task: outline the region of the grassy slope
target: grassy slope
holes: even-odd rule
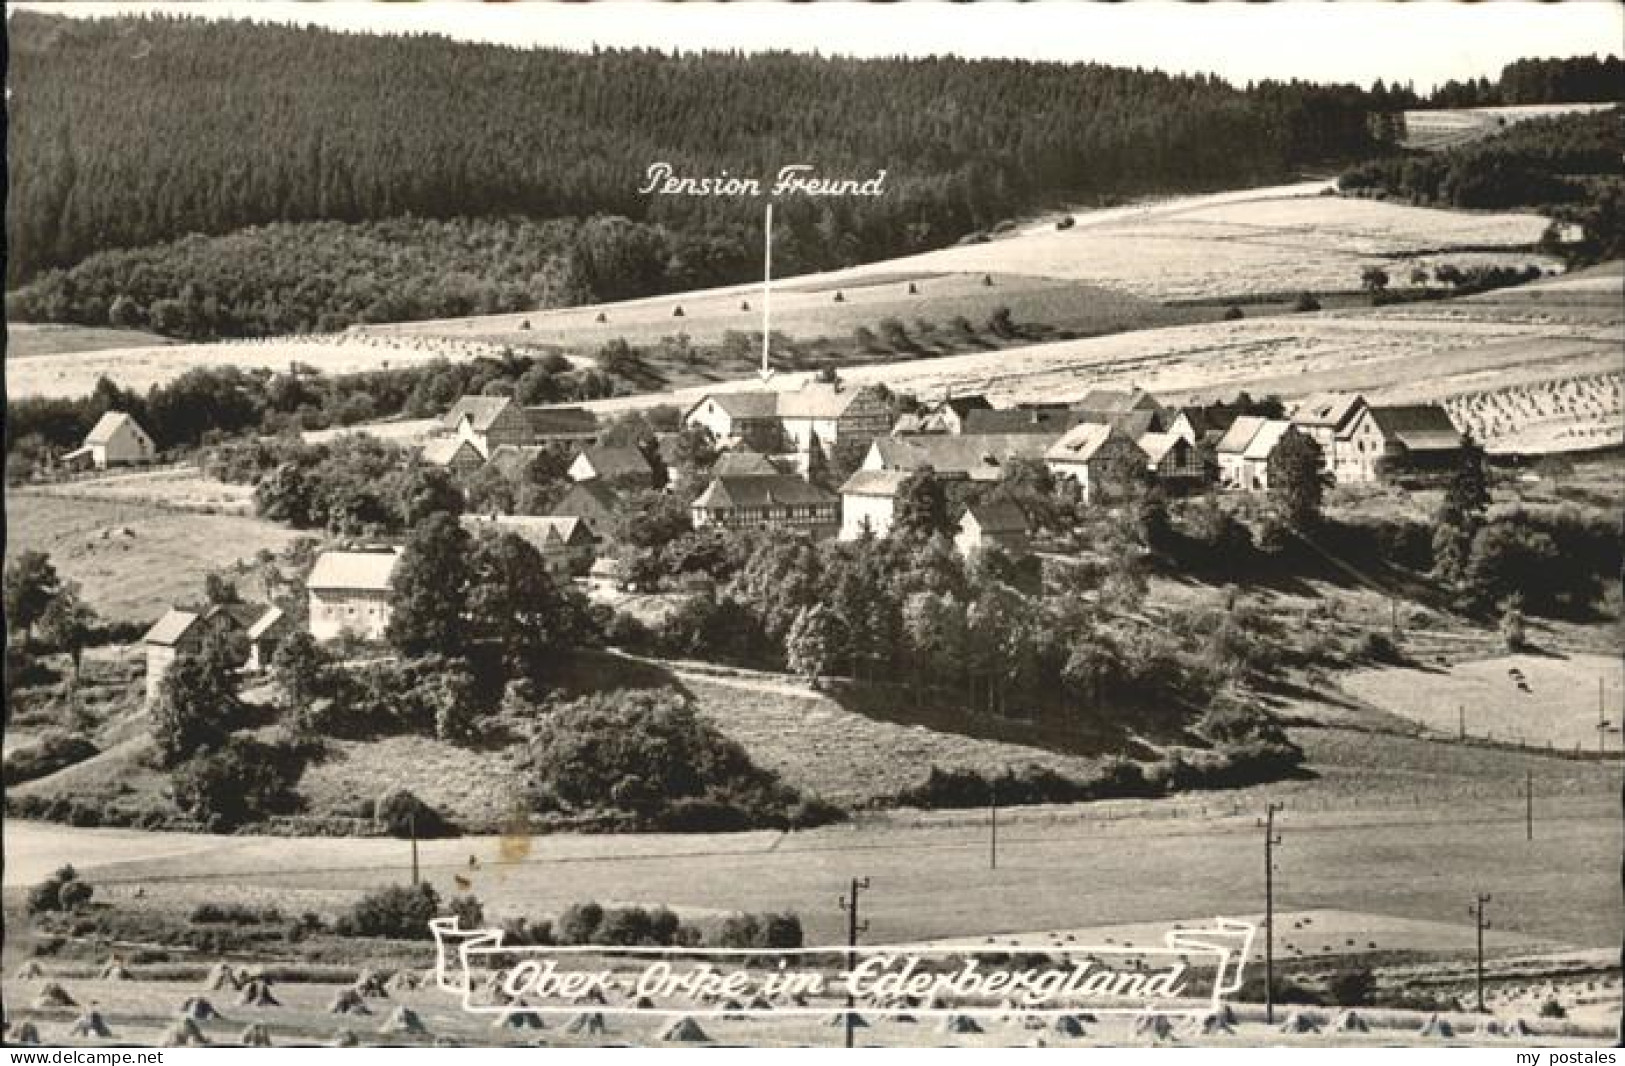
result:
[[[85,598],[104,618],[147,622],[175,603],[200,597],[205,574],[256,554],[261,549],[279,550],[298,536],[294,530],[242,515],[188,513],[137,501],[122,502],[61,498],[26,491],[7,493],[7,556],[26,550],[47,551],[61,576],[80,583]]]
[[[115,329],[50,324],[8,323],[6,327],[7,358],[68,355],[97,351],[168,345],[176,342],[159,335],[135,330]]]

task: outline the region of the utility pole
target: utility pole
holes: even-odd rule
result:
[[[990,830],[989,847],[989,870],[997,870],[997,842],[998,838],[996,786],[996,779],[989,779],[989,813],[990,819],[989,826]]]
[[[409,830],[411,841],[411,882],[414,887],[419,884],[419,854],[414,812],[409,815]]]
[[[763,305],[763,316],[762,363],[758,374],[764,382],[774,374],[770,364],[772,250],[773,203],[769,202],[766,206],[764,232]]]
[[[1274,848],[1282,843],[1274,828],[1275,815],[1282,809],[1281,804],[1273,802],[1267,804],[1265,817],[1259,824],[1265,830],[1264,845],[1265,903],[1265,972],[1266,1022],[1272,1025],[1274,1021],[1273,942],[1273,911],[1274,907],[1273,888],[1274,862],[1273,856]]]
[[[1476,972],[1476,993],[1477,1011],[1482,1013],[1486,1010],[1484,996],[1484,932],[1491,924],[1486,917],[1485,908],[1491,901],[1490,894],[1478,893],[1475,904],[1469,906],[1469,914],[1475,919],[1477,951]]]
[[[1525,794],[1526,802],[1526,841],[1533,841],[1533,810],[1532,787],[1532,770],[1526,770]]]
[[[1465,718],[1465,712],[1464,705],[1458,705],[1458,738],[1463,741],[1466,739]]]
[[[870,887],[869,877],[851,879],[849,894],[840,898],[838,904],[848,917],[847,983],[846,1010],[843,1021],[846,1048],[853,1048],[854,1041],[855,998],[853,994],[850,975],[856,970],[856,948],[858,935],[868,929],[867,923],[858,921],[858,905],[860,892]]]

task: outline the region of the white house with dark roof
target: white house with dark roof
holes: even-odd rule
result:
[[[163,679],[176,659],[183,655],[198,654],[211,633],[238,632],[244,635],[249,649],[243,669],[256,672],[267,667],[271,656],[287,630],[288,623],[284,612],[275,606],[240,603],[209,606],[198,610],[171,608],[155,622],[142,639],[146,654],[146,699],[150,703],[158,697]]]
[[[798,389],[782,391],[725,391],[708,394],[684,413],[683,424],[705,426],[720,443],[760,441],[762,435],[781,431],[791,450],[800,454],[808,451],[815,436],[827,454],[837,448],[856,450],[891,430],[892,415],[883,390],[875,386],[853,387],[839,382],[807,382]]]
[[[1057,437],[1052,435],[1020,433],[1016,434],[977,434],[882,437],[873,441],[860,466],[861,470],[898,470],[911,471],[929,467],[941,476],[961,475],[980,482],[1004,480],[1013,461],[1043,462],[1047,451]]]
[[[600,480],[622,483],[636,483],[646,487],[653,487],[657,474],[646,457],[638,448],[629,446],[594,446],[583,449],[573,460],[567,471],[568,476],[576,482]]]
[[[704,426],[718,442],[741,441],[760,433],[777,427],[778,393],[769,391],[738,391],[709,393],[686,412],[683,421],[686,426]]]
[[[1336,476],[1340,483],[1370,482],[1396,474],[1435,471],[1453,467],[1457,462],[1464,443],[1463,436],[1442,406],[1421,404],[1373,406],[1364,409],[1349,426],[1341,441]]]
[[[1237,418],[1219,442],[1216,449],[1221,482],[1225,487],[1250,491],[1268,490],[1268,462],[1286,437],[1298,432],[1290,421],[1264,418],[1260,416],[1242,416]]]
[[[312,636],[321,641],[332,640],[347,632],[372,640],[382,640],[392,614],[392,577],[400,556],[399,548],[373,550],[339,550],[323,552],[317,558],[306,584],[309,606],[309,629]]]
[[[1349,450],[1350,434],[1354,424],[1370,406],[1359,393],[1324,392],[1308,396],[1293,409],[1290,420],[1298,430],[1313,439],[1322,449],[1324,468],[1340,482],[1370,480],[1371,476],[1362,477],[1360,463],[1350,463],[1343,453]],[[1339,458],[1344,460],[1345,470],[1339,471]]]
[[[487,462],[488,457],[474,439],[460,436],[431,438],[424,442],[419,453],[421,459],[426,464],[450,470],[455,473],[465,473],[478,469]]]
[[[858,540],[867,533],[879,537],[887,535],[894,519],[897,493],[902,484],[913,474],[910,470],[858,470],[840,487],[841,505],[841,525],[839,535],[840,540]]]
[[[157,448],[150,434],[128,413],[110,411],[103,414],[87,435],[81,447],[63,456],[62,462],[71,466],[104,469],[113,466],[149,463],[157,459]]]
[[[589,442],[595,439],[599,431],[596,415],[592,411],[577,407],[526,407],[507,396],[463,396],[441,417],[440,433],[467,440],[476,445],[483,456],[489,457],[501,447],[529,448],[542,445]]]
[[[1025,554],[1029,549],[1029,524],[1025,513],[1015,504],[1006,499],[972,504],[961,518],[954,542],[959,551],[967,556],[979,550],[997,547],[1013,554]]]

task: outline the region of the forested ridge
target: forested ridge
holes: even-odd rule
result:
[[[428,37],[353,36],[315,29],[166,17],[73,20],[24,12],[11,16],[12,158],[29,162],[12,174],[9,285],[108,248],[135,247],[277,221],[367,221],[404,216],[561,218],[618,215],[689,231],[711,224],[759,224],[759,203],[638,194],[647,165],[667,160],[682,174],[770,174],[785,163],[809,162],[825,173],[863,176],[887,168],[887,196],[862,203],[791,203],[784,208],[786,264],[827,265],[943,244],[1049,198],[1231,183],[1275,177],[1300,164],[1355,156],[1370,150],[1365,92],[1353,87],[1265,84],[1244,92],[1219,80],[1086,65],[953,59],[847,60],[797,54],[668,56],[655,51],[526,50]]]

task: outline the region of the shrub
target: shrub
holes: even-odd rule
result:
[[[401,838],[414,836],[424,839],[456,835],[456,828],[434,808],[406,789],[392,789],[379,798],[374,805],[372,815],[388,834]]]
[[[1356,651],[1357,656],[1370,662],[1394,665],[1403,665],[1404,655],[1389,635],[1380,631],[1367,631],[1362,637]]]
[[[363,937],[384,937],[404,939],[428,939],[431,935],[428,923],[440,912],[440,899],[433,887],[425,882],[414,886],[392,886],[367,894],[335,922],[334,929],[340,936]]]
[[[556,933],[560,943],[571,945],[590,943],[604,919],[604,910],[600,905],[593,902],[572,905],[559,915],[556,925]]]
[[[1538,1012],[1539,1018],[1562,1019],[1567,1017],[1567,1010],[1555,999],[1547,999],[1540,1007]]]
[[[281,913],[275,907],[255,908],[236,903],[219,904],[211,902],[204,902],[194,907],[189,920],[195,924],[227,924],[238,925],[277,924],[283,921]]]
[[[95,744],[80,735],[55,732],[43,735],[36,744],[10,752],[4,757],[3,778],[6,785],[11,786],[43,777],[96,755],[99,751]]]
[[[1370,1005],[1373,1001],[1376,985],[1375,977],[1369,969],[1357,969],[1336,974],[1327,982],[1328,992],[1333,1002],[1344,1007],[1357,1007]]]
[[[172,774],[172,784],[176,802],[187,814],[230,829],[276,814],[289,812],[298,805],[294,788],[304,767],[305,752],[300,745],[264,742],[234,735],[221,749],[196,755]]]
[[[88,883],[80,880],[77,873],[71,865],[64,865],[46,880],[29,891],[26,906],[29,914],[41,914],[77,910],[89,901],[93,894],[93,887]]]
[[[459,926],[464,929],[476,929],[484,927],[484,913],[483,906],[477,898],[471,895],[461,895],[448,902],[445,909],[447,914],[458,919]]]

